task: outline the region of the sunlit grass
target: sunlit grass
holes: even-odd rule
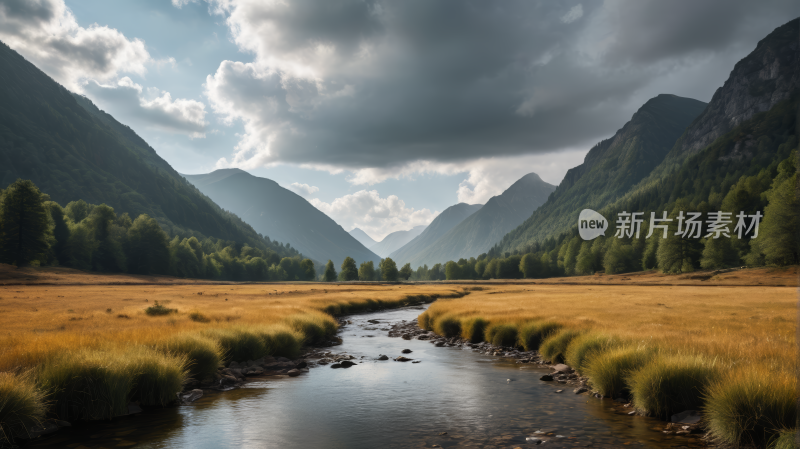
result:
[[[538,320],[521,325],[519,331],[519,345],[523,347],[526,351],[535,351],[539,349],[543,341],[562,328],[562,324],[551,321]]]
[[[11,373],[0,373],[0,448],[14,443],[15,437],[28,435],[28,430],[37,425],[44,416],[46,411],[45,394],[37,387],[30,374],[18,375]]]
[[[585,331],[578,329],[573,329],[566,328],[550,333],[547,337],[541,344],[538,351],[547,359],[555,363],[565,363],[567,350],[571,342],[582,335]]]

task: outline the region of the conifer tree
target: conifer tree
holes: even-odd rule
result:
[[[392,259],[387,257],[380,262],[381,275],[384,280],[392,282],[397,281],[399,273],[396,264]]]
[[[0,261],[19,266],[25,266],[43,256],[49,248],[49,240],[52,234],[48,215],[44,203],[42,194],[31,180],[18,179],[4,191],[2,209],[0,216],[0,222],[3,226],[0,230]]]
[[[328,260],[323,277],[324,282],[334,282],[337,278],[337,274],[333,262],[330,260]]]
[[[341,266],[341,270],[339,274],[339,281],[352,281],[358,279],[358,272],[355,260],[348,256],[344,260]]]

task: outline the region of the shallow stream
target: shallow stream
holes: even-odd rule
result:
[[[358,365],[345,369],[332,369],[328,366],[316,367],[298,378],[272,377],[251,381],[242,388],[225,392],[210,392],[192,405],[147,410],[143,413],[108,422],[77,425],[26,446],[36,448],[253,448],[386,448],[459,447],[492,448],[537,447],[525,441],[537,431],[544,432],[542,448],[583,447],[606,448],[635,447],[657,448],[678,447],[702,447],[697,439],[661,434],[664,422],[612,412],[612,402],[572,393],[571,387],[558,394],[559,384],[541,382],[538,378],[549,370],[454,347],[435,347],[427,341],[388,338],[388,326],[401,320],[414,320],[423,310],[416,308],[349,316],[351,324],[341,329],[342,345],[331,348],[334,353],[343,352],[357,357]],[[404,348],[414,351],[406,356],[421,363],[374,360],[381,354],[396,358]],[[376,326],[366,320],[380,320]]]

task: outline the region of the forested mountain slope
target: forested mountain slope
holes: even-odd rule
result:
[[[464,203],[459,203],[447,208],[434,219],[425,229],[422,233],[400,248],[388,255],[400,265],[411,262],[415,255],[423,251],[432,245],[441,237],[454,227],[483,207],[479,204],[472,205]],[[418,267],[412,263],[412,267]]]

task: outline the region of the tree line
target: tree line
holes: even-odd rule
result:
[[[155,219],[144,213],[133,219],[126,213],[117,215],[113,208],[105,204],[93,205],[81,200],[71,202],[63,207],[38,189],[30,180],[18,180],[0,192],[0,262],[22,266],[62,266],[84,270],[141,274],[159,274],[195,278],[244,281],[315,280],[316,276],[314,263],[289,246],[270,241],[266,236],[256,246],[198,235],[174,235],[171,239]]]

